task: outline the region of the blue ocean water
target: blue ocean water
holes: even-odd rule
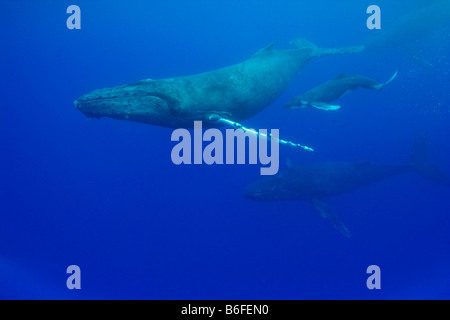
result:
[[[306,202],[257,202],[243,197],[245,186],[260,178],[258,165],[174,165],[171,160],[171,129],[105,118],[89,120],[72,105],[77,98],[91,90],[130,83],[147,78],[157,79],[199,73],[241,62],[272,42],[278,49],[290,49],[289,41],[301,36],[323,48],[362,44],[374,31],[366,28],[368,1],[254,1],[174,1],[13,1],[1,0],[0,13],[0,148],[0,298],[10,299],[450,299],[450,197],[450,189],[413,174],[400,175],[325,201],[351,230],[352,238],[344,238]],[[450,174],[449,105],[449,25],[419,35],[412,41],[375,49],[358,54],[316,58],[306,65],[282,96],[265,110],[244,122],[248,127],[280,129],[281,137],[315,147],[314,153],[280,146],[281,171],[287,158],[298,164],[320,161],[371,161],[383,164],[408,164],[411,146],[418,135],[427,137],[430,161]],[[344,72],[367,76],[378,81],[386,81],[397,70],[398,78],[381,91],[358,90],[339,99],[342,109],[332,112],[313,109],[285,110],[281,106],[291,98]],[[382,31],[388,32],[398,18],[423,5],[419,0],[403,3],[381,0],[376,3],[382,10]],[[74,4],[81,8],[81,30],[66,29],[67,7]],[[366,267],[374,264],[381,268],[381,290],[368,290]],[[67,266],[78,265],[81,269],[81,290],[67,290]]]

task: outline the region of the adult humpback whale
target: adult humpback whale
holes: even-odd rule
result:
[[[274,176],[263,178],[253,183],[247,187],[244,193],[247,198],[262,201],[307,200],[311,201],[321,215],[328,220],[343,234],[349,238],[350,234],[348,229],[325,203],[320,199],[345,193],[386,178],[408,172],[415,172],[437,183],[450,186],[450,179],[436,167],[428,161],[425,139],[416,139],[411,155],[411,163],[406,165],[379,165],[369,162],[348,163],[339,162],[312,163],[290,168]]]
[[[365,41],[365,46],[370,49],[378,47],[396,47],[408,45],[414,42],[430,35],[434,32],[450,25],[450,1],[446,0],[429,1],[417,1],[418,7],[402,15],[394,20],[392,24],[370,33],[370,35]]]
[[[292,99],[283,106],[290,109],[299,108],[304,108],[309,106],[324,110],[336,110],[340,109],[340,106],[329,104],[336,100],[346,93],[359,88],[363,88],[377,90],[381,90],[397,76],[397,71],[387,82],[379,83],[369,78],[358,75],[341,74],[335,78],[312,89]]]
[[[226,119],[232,122],[244,120],[258,113],[278,98],[305,64],[315,57],[335,54],[360,52],[364,47],[348,47],[337,49],[321,49],[303,39],[297,39],[291,43],[297,48],[293,50],[275,50],[272,44],[259,51],[249,59],[235,65],[208,72],[187,76],[157,80],[149,79],[136,82],[132,84],[97,90],[84,95],[75,101],[75,106],[83,113],[90,118],[99,118],[104,117],[141,122],[156,125],[175,128],[184,127],[192,127],[194,120],[202,120],[204,127],[217,126],[217,120]]]

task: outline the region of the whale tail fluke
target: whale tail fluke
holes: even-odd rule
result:
[[[377,90],[381,90],[382,89],[396,78],[398,74],[398,72],[396,71],[393,76],[389,77],[391,78],[386,81],[386,82],[373,86],[373,89]]]
[[[329,55],[349,53],[357,53],[361,52],[365,50],[365,46],[351,46],[339,48],[320,48],[316,46],[316,45],[309,41],[304,38],[297,38],[289,43],[298,49],[303,49],[308,48],[312,50],[312,56],[316,57]]]
[[[347,46],[349,47],[335,48],[318,48],[314,55],[320,57],[318,56],[323,56],[339,54],[354,53],[359,53],[365,50],[365,46]]]
[[[439,184],[450,186],[450,178],[440,169],[428,160],[427,142],[424,137],[419,137],[421,138],[417,138],[413,145],[412,151],[410,157],[412,163],[412,167],[413,171],[425,178]]]

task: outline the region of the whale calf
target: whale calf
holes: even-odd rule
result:
[[[311,201],[321,215],[328,220],[345,236],[349,237],[350,233],[348,229],[333,212],[331,208],[322,201],[323,198],[343,194],[381,180],[400,174],[408,172],[414,172],[437,183],[450,186],[450,179],[436,167],[428,161],[425,139],[421,138],[415,141],[411,155],[411,163],[404,165],[383,165],[366,162],[349,163],[345,162],[333,162],[313,163],[292,167],[274,176],[263,178],[249,185],[244,192],[245,196],[250,199],[262,201],[305,200]]]
[[[194,120],[203,121],[204,127],[217,126],[217,119],[227,119],[231,121],[242,121],[260,112],[279,97],[302,68],[307,63],[314,57],[336,54],[362,52],[364,47],[348,47],[336,49],[322,49],[303,39],[298,39],[292,42],[295,48],[291,50],[275,50],[273,44],[259,51],[249,59],[235,65],[203,73],[187,76],[155,80],[149,79],[136,82],[131,84],[96,90],[82,96],[74,102],[75,106],[89,118],[109,117],[117,119],[135,121],[155,125],[174,128],[182,128],[193,127]]]
[[[381,90],[397,76],[397,72],[387,81],[383,83],[379,83],[374,80],[363,76],[357,75],[342,74],[333,79],[318,86],[292,99],[286,103],[284,107],[288,109],[304,108],[308,106],[324,110],[339,110],[341,106],[329,104],[338,99],[346,93],[359,88],[363,88],[377,90]]]

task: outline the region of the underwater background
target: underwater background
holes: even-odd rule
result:
[[[171,160],[171,129],[106,118],[89,120],[72,105],[77,98],[91,90],[130,83],[147,78],[157,79],[200,73],[241,62],[272,42],[277,49],[290,49],[289,41],[301,36],[323,48],[362,44],[374,32],[387,32],[399,17],[424,5],[424,1],[274,1],[264,0],[236,1],[177,0],[156,1],[0,1],[0,299],[450,299],[450,189],[411,173],[401,175],[325,200],[351,231],[352,238],[345,238],[317,213],[309,202],[256,202],[242,196],[246,186],[259,178],[260,165],[174,165]],[[307,64],[279,99],[257,115],[243,122],[247,127],[280,129],[280,137],[314,147],[314,153],[280,145],[280,170],[286,169],[287,158],[297,164],[321,161],[370,161],[383,164],[408,164],[412,144],[417,136],[426,136],[431,162],[450,174],[449,24],[415,34],[399,36],[398,43],[359,53],[318,58]],[[358,90],[339,99],[340,111],[324,111],[315,109],[289,110],[281,108],[288,100],[344,72],[363,75],[381,82],[386,80],[397,70],[399,76],[381,91]],[[366,7],[376,3],[382,10],[382,30],[368,30]],[[75,264],[81,267],[81,290],[66,289],[66,267]],[[81,30],[67,30],[67,6],[74,4],[81,8]],[[381,268],[381,290],[368,290],[366,267],[375,264]]]

